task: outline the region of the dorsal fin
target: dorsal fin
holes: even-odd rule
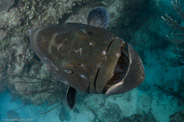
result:
[[[96,7],[98,8],[94,8],[93,11],[92,9],[88,15],[87,19],[88,25],[95,26],[96,27],[105,28],[106,29],[108,25],[109,19],[109,15],[105,8],[103,7]]]
[[[75,104],[76,92],[76,90],[75,89],[69,86],[68,85],[67,94],[66,92],[67,99],[67,103],[72,110]]]

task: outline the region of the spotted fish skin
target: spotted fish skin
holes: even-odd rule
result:
[[[108,95],[114,94],[118,94],[126,92],[136,87],[143,82],[144,78],[144,68],[142,62],[140,58],[134,49],[127,43],[126,43],[121,39],[113,35],[110,31],[103,28],[95,27],[88,25],[76,23],[69,23],[64,25],[52,25],[39,28],[31,32],[30,37],[31,45],[33,49],[37,55],[41,60],[47,64],[50,70],[59,80],[67,85],[76,89],[83,92],[92,93],[100,93]]]

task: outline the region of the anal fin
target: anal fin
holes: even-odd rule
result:
[[[67,93],[66,94],[68,107],[69,106],[72,110],[75,104],[76,92],[76,90],[75,89],[69,86],[68,85]]]

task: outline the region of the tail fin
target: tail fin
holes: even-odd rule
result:
[[[87,19],[88,25],[95,26],[96,27],[107,28],[109,21],[109,15],[105,8],[103,7],[98,7],[94,9],[90,11],[90,12]]]

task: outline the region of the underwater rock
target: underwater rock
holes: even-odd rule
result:
[[[13,5],[15,2],[15,0],[0,0],[0,12],[5,11],[7,11],[12,5],[13,7]]]
[[[7,35],[4,31],[0,30],[0,41],[4,39]]]
[[[184,112],[179,112],[172,114],[170,117],[170,122],[184,122]]]
[[[104,117],[101,121],[110,122],[119,122],[121,119],[123,114],[123,110],[122,112],[121,110],[117,104],[112,103],[108,103],[108,106],[105,108],[103,113],[102,114],[103,118]],[[101,119],[100,117],[99,119]]]
[[[59,112],[59,118],[61,122],[70,120],[70,116],[68,111],[67,111],[65,107],[62,106],[64,105],[62,105]]]
[[[124,122],[157,122],[153,115],[151,114],[147,114],[143,113],[145,114],[134,114],[129,117],[125,118],[120,121]]]
[[[18,113],[13,110],[9,110],[6,114],[9,120],[10,119],[20,119],[20,117]]]

